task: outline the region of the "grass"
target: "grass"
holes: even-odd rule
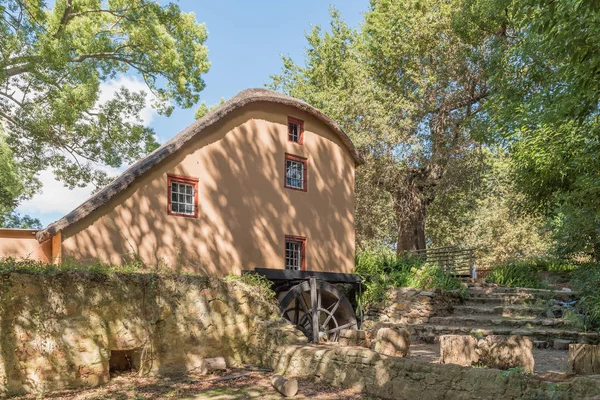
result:
[[[103,275],[114,273],[137,273],[148,272],[148,270],[143,271],[143,265],[140,261],[135,261],[122,265],[113,265],[94,260],[85,262],[77,262],[70,260],[64,260],[62,264],[56,265],[34,260],[19,260],[10,258],[0,258],[0,275],[14,273],[19,273],[48,276],[76,272],[82,272]]]
[[[577,265],[571,262],[553,258],[546,258],[538,257],[518,261],[510,262],[498,266],[493,269],[487,277],[488,280],[501,286],[514,287],[537,288],[546,288],[547,284],[544,280],[540,279],[540,272],[561,272],[568,273],[576,269]]]
[[[357,254],[355,272],[362,277],[364,282],[363,303],[367,305],[382,302],[390,289],[400,287],[411,287],[419,289],[435,289],[464,291],[464,287],[458,278],[445,273],[441,267],[435,264],[424,263],[422,259],[410,255],[398,256],[389,249],[377,249],[379,250],[365,251]]]

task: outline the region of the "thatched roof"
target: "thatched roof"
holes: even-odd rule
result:
[[[248,89],[241,92],[182,131],[170,140],[145,157],[136,162],[108,185],[88,199],[81,205],[59,220],[52,223],[36,234],[37,241],[43,242],[72,224],[84,218],[101,206],[105,204],[113,197],[128,187],[139,177],[143,175],[166,158],[175,153],[191,139],[232,112],[251,103],[266,102],[281,104],[293,107],[312,115],[330,127],[339,137],[352,156],[356,164],[360,165],[364,162],[351,141],[345,133],[335,121],[320,111],[305,102],[277,92],[265,89]]]

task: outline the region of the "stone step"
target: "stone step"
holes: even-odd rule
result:
[[[431,317],[429,323],[436,325],[442,325],[457,324],[463,326],[477,327],[478,326],[495,326],[511,328],[520,327],[544,327],[567,328],[573,327],[573,322],[560,318],[550,318],[522,317],[518,318],[510,317],[482,315],[453,315],[445,317]]]
[[[515,305],[502,305],[496,306],[474,305],[459,305],[453,307],[454,311],[453,315],[498,315],[507,317],[534,316],[540,316],[545,315],[546,307]]]
[[[442,335],[472,335],[476,337],[484,337],[490,335],[511,335],[526,336],[530,337],[534,340],[547,341],[552,341],[556,339],[573,341],[571,342],[594,344],[600,343],[600,338],[598,332],[590,332],[586,333],[573,329],[544,328],[540,327],[536,328],[503,327],[497,326],[477,327],[446,325],[421,324],[419,325],[405,325],[404,327],[410,331],[413,338],[417,340],[430,341]]]
[[[520,304],[530,304],[534,303],[538,301],[538,297],[531,295],[509,295],[501,296],[483,295],[479,296],[467,295],[464,300],[466,305],[473,305],[482,304],[487,305]]]
[[[577,297],[577,292],[568,291],[543,289],[521,288],[499,287],[470,287],[467,291],[468,295],[475,296],[500,295],[528,295],[548,299],[552,298],[563,301],[568,301]]]

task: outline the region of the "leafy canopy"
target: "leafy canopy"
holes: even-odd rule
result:
[[[140,113],[145,105],[144,95],[122,87],[113,99],[98,105],[100,83],[114,78],[119,74],[131,72],[139,74],[155,97],[154,105],[160,113],[169,115],[174,106],[190,107],[199,101],[199,93],[205,86],[202,75],[208,71],[207,49],[204,45],[207,36],[205,26],[197,22],[193,13],[182,13],[176,4],[162,5],[153,0],[58,0],[50,5],[41,0],[0,0],[0,129],[4,130],[7,144],[17,159],[34,171],[50,168],[69,186],[82,185],[92,182],[99,186],[105,183],[106,174],[97,169],[100,164],[118,167],[124,163],[131,163],[158,146],[152,131],[141,124]]]

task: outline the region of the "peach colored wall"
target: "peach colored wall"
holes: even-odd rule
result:
[[[13,257],[21,259],[39,260],[40,261],[49,262],[51,255],[51,239],[39,244],[35,237],[36,230],[14,229],[0,229],[0,257]]]
[[[354,265],[354,161],[335,133],[317,119],[294,108],[270,103],[254,103],[234,112],[193,139],[180,151],[164,161],[106,204],[81,221],[64,229],[63,258],[98,258],[111,263],[118,263],[137,254],[149,265],[166,266],[180,272],[192,272],[222,275],[256,267],[283,268],[285,234],[307,236],[306,265],[308,270],[344,272],[351,272]],[[199,217],[195,219],[167,215],[167,173],[199,178]],[[308,158],[308,192],[284,189],[284,161],[286,152]],[[305,135],[303,146],[287,140],[287,115],[304,120]]]

